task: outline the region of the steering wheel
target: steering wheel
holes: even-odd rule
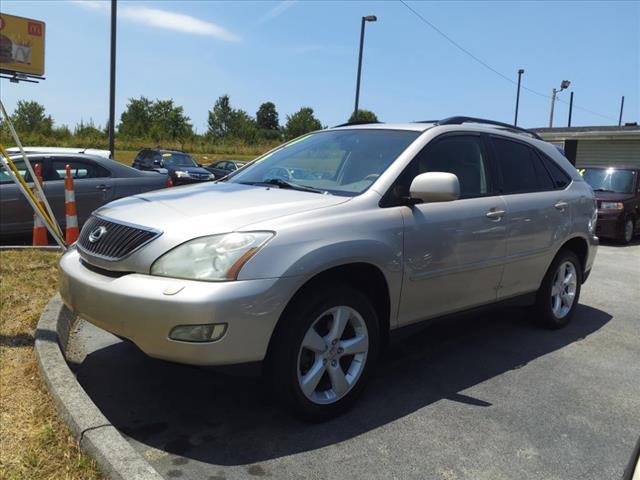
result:
[[[264,181],[271,179],[279,179],[287,181],[291,180],[291,176],[289,172],[286,168],[280,167],[274,167],[267,171],[264,177]]]

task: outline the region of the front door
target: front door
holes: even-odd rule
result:
[[[401,176],[400,182],[413,178],[418,174],[431,171],[451,172],[458,177],[461,193],[460,199],[448,202],[426,203],[404,208],[404,269],[399,321],[402,325],[488,303],[495,302],[502,274],[506,243],[506,231],[502,218],[505,212],[505,204],[494,188],[489,160],[481,135],[467,134],[445,135],[429,143]]]

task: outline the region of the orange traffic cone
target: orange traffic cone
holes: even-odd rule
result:
[[[44,246],[48,245],[48,241],[47,230],[39,215],[34,213],[34,223],[32,239],[32,246]],[[41,165],[37,163],[34,167],[34,173],[37,175],[33,182],[38,182],[42,186],[43,184],[41,172]],[[36,188],[35,194],[41,206],[44,207],[38,190]]]
[[[78,240],[79,233],[76,204],[75,200],[74,183],[72,178],[70,165],[66,164],[65,191],[65,206],[66,228],[65,236],[67,245],[70,245]]]

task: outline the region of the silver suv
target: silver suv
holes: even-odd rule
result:
[[[119,336],[130,339],[151,357],[195,365],[227,365],[260,362],[276,391],[298,414],[318,420],[343,412],[360,393],[393,329],[473,308],[510,300],[527,300],[535,306],[535,319],[552,328],[564,327],[574,315],[581,287],[592,267],[598,242],[594,234],[597,214],[593,191],[561,153],[529,131],[486,120],[455,117],[439,121],[422,123],[347,125],[307,134],[269,152],[221,182],[182,187],[124,198],[97,210],[82,230],[79,241],[60,260],[60,290],[66,305],[84,319]]]

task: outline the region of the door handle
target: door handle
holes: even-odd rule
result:
[[[553,206],[557,209],[561,211],[564,211],[567,206],[568,208],[568,203],[563,201],[559,201]]]
[[[486,217],[490,219],[498,221],[504,216],[505,212],[504,210],[492,209],[486,213]]]
[[[111,189],[112,187],[111,185],[101,184],[94,187],[98,190],[105,191]]]

